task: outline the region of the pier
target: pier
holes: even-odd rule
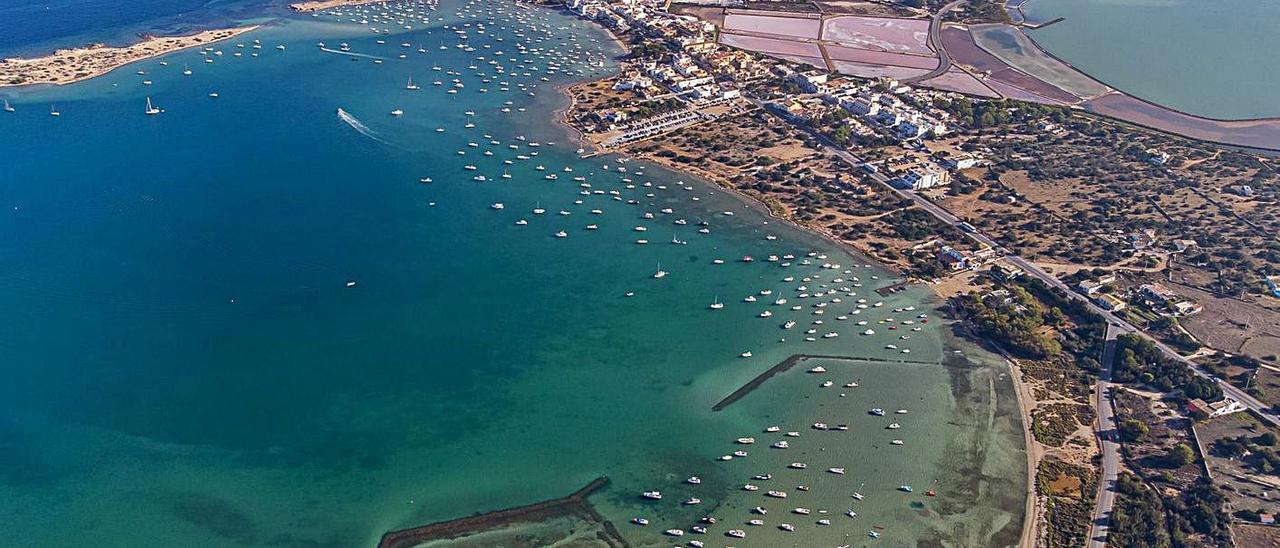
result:
[[[1056,17],[1056,18],[1040,23],[1021,22],[1020,26],[1034,30],[1038,30],[1063,21],[1067,18],[1064,17]]]
[[[885,363],[927,365],[939,365],[939,362],[933,361],[881,358],[873,358],[854,356],[820,355],[805,354],[794,354],[765,371],[736,390],[714,405],[712,411],[717,412],[740,400],[762,385],[769,379],[778,374],[787,371],[802,361],[810,359],[821,359],[870,363]]]
[[[598,513],[586,500],[588,496],[609,484],[607,476],[600,476],[569,496],[506,509],[385,533],[378,544],[378,548],[410,548],[429,541],[454,539],[479,532],[496,529],[518,523],[529,523],[572,515],[601,526],[600,540],[612,547],[628,548],[629,544],[621,537],[615,526]]]
[[[886,296],[900,292],[908,288],[909,284],[905,282],[898,283],[888,286],[882,287],[875,289],[876,293],[882,296]]]

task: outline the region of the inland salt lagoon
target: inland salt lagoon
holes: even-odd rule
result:
[[[1007,369],[994,357],[956,343],[929,293],[921,287],[882,297],[873,290],[894,283],[892,275],[812,234],[769,219],[742,200],[682,174],[610,156],[580,158],[573,137],[554,120],[566,101],[557,86],[609,73],[619,49],[597,27],[558,13],[497,0],[445,1],[439,7],[411,2],[341,9],[343,16],[287,16],[233,41],[136,63],[101,77],[68,86],[0,90],[16,111],[0,114],[0,316],[7,328],[0,332],[0,546],[373,546],[383,532],[567,495],[603,474],[612,481],[590,501],[635,546],[699,539],[710,545],[993,546],[1017,543],[1027,486],[1021,427]],[[887,361],[807,360],[720,412],[714,403],[771,366],[797,353],[856,356]],[[720,518],[705,534],[663,539],[664,529],[688,530],[705,514]],[[498,543],[536,545],[550,523]],[[164,114],[143,115],[147,97]],[[665,493],[659,502],[640,497],[652,489]],[[746,529],[744,540],[725,537],[729,529]]]
[[[1127,93],[1183,112],[1218,119],[1280,118],[1280,95],[1274,92],[1280,85],[1280,37],[1275,31],[1280,21],[1280,3],[1245,0],[1196,1],[1192,0],[1030,0],[1020,5],[1030,22],[1046,22],[1062,16],[1066,19],[1028,34],[1047,50],[1090,75]]]

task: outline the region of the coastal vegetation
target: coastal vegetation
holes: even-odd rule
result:
[[[1168,546],[1175,547],[1224,546],[1228,538],[1225,499],[1204,472],[1192,433],[1193,420],[1180,411],[1182,398],[1168,395],[1153,400],[1146,394],[1119,388],[1114,397],[1124,460],[1131,473],[1122,474],[1118,479],[1112,533],[1125,541],[1124,546]]]
[[[1156,492],[1135,475],[1125,472],[1118,476],[1116,484],[1117,499],[1113,510],[1108,540],[1115,545],[1136,548],[1168,548],[1172,545],[1159,496]]]
[[[1150,386],[1164,392],[1176,392],[1189,399],[1193,398],[1209,401],[1221,399],[1222,391],[1214,382],[1194,374],[1186,364],[1167,356],[1160,351],[1147,339],[1131,334],[1124,334],[1117,338],[1116,361],[1113,367],[1113,378],[1116,382],[1140,384]]]
[[[1077,547],[1083,544],[1087,535],[1094,500],[1097,490],[1097,479],[1092,467],[1067,462],[1056,457],[1045,457],[1037,467],[1037,491],[1044,499],[1045,518],[1044,545],[1051,548]]]
[[[1054,356],[1063,350],[1056,337],[1056,332],[1046,326],[1048,312],[1041,305],[1026,289],[1016,285],[1005,288],[1005,293],[989,295],[985,298],[971,293],[962,297],[962,305],[967,309],[981,336],[998,341],[1016,356],[1033,359],[1042,359]],[[1060,311],[1052,316],[1054,320],[1060,315]]]

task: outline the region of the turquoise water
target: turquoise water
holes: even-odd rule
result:
[[[922,512],[893,488],[906,481],[924,487],[955,474],[948,451],[974,434],[957,401],[944,367],[847,363],[838,380],[863,379],[863,387],[839,399],[797,369],[724,412],[709,412],[716,400],[794,352],[900,357],[886,342],[913,349],[912,360],[937,361],[944,352],[939,323],[898,324],[930,309],[920,289],[882,299],[870,291],[890,277],[820,239],[770,221],[738,200],[685,176],[608,157],[579,159],[570,135],[551,120],[565,100],[554,86],[611,71],[616,48],[593,26],[558,14],[496,2],[446,3],[427,24],[381,36],[348,19],[296,17],[215,47],[222,55],[183,51],[71,86],[0,91],[18,110],[0,119],[0,319],[8,328],[0,332],[0,544],[16,546],[142,546],[371,546],[384,531],[560,496],[605,473],[614,483],[592,501],[619,524],[641,513],[656,521],[650,528],[622,527],[632,541],[655,544],[663,527],[686,527],[702,512],[751,506],[736,486],[759,469],[713,460],[769,423],[803,431],[818,417],[855,427],[842,442],[826,441],[851,470],[840,478],[813,471],[814,499],[840,517],[852,489],[867,490],[860,519],[825,528],[797,521],[800,538],[828,544],[885,524],[881,545],[899,546],[951,534],[970,519],[996,529],[1011,518],[997,507],[980,516]],[[911,407],[896,452],[866,409]],[[701,507],[680,507],[689,474],[706,476]],[[771,526],[743,544],[766,546],[790,538]],[[993,459],[993,476],[1020,478],[1022,463]],[[637,494],[655,488],[673,493],[660,505],[644,505]],[[848,289],[825,298],[829,312],[814,316],[817,289]],[[467,24],[471,53],[458,48],[453,25]],[[317,42],[382,59],[320,52]],[[985,501],[943,491],[942,498],[982,507]],[[837,321],[860,297],[868,300],[862,313]],[[814,319],[825,320],[810,343],[801,331]],[[786,269],[765,256],[797,254]],[[144,116],[147,96],[166,113]],[[782,465],[773,455],[758,462],[767,470]],[[404,90],[410,75],[423,89]],[[360,123],[342,121],[340,107]],[[717,296],[726,308],[707,310]]]
[[[115,0],[7,0],[0,4],[0,21],[4,21],[4,28],[0,35],[0,58],[43,55],[55,49],[98,43],[125,45],[135,42],[140,34],[183,34],[205,29],[229,26],[240,20],[286,14],[288,1],[280,0],[132,0],[126,3]]]
[[[1193,114],[1218,118],[1280,117],[1280,95],[1274,92],[1280,85],[1280,37],[1274,30],[1280,26],[1280,3],[1245,0],[1202,1],[1182,0],[1036,0],[1023,4],[1023,10],[1033,22],[1065,17],[1063,21],[1029,33],[1042,47],[1103,82],[1141,98]]]

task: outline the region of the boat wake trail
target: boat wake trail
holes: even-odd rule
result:
[[[332,49],[323,47],[319,50],[329,53],[344,55],[352,57],[357,57],[378,60],[388,60],[387,58],[374,55]]]
[[[388,145],[395,146],[391,142],[382,137],[376,132],[367,126],[354,116],[342,109],[338,107],[337,112],[338,117],[344,122],[361,134],[380,143]]]

